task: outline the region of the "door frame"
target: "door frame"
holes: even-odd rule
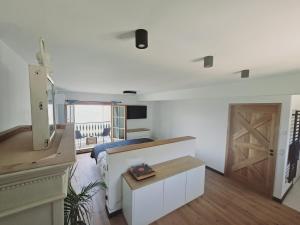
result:
[[[114,136],[113,129],[113,119],[114,121],[113,112],[113,107],[116,106],[124,106],[125,108],[125,119],[124,117],[125,123],[124,121],[125,125],[125,133],[124,140],[127,140],[127,105],[123,104],[111,104],[111,136],[112,142],[114,142],[113,137]]]
[[[229,177],[230,171],[230,164],[231,166],[230,159],[230,155],[231,151],[229,149],[231,145],[231,135],[232,119],[232,115],[233,107],[238,106],[243,106],[247,105],[252,106],[258,105],[259,106],[276,106],[277,108],[276,124],[275,128],[274,137],[274,155],[275,155],[273,163],[274,164],[272,174],[271,180],[272,188],[272,192],[270,193],[270,197],[272,197],[273,196],[276,167],[277,158],[278,146],[279,139],[280,125],[282,103],[231,103],[229,104],[228,115],[228,122],[227,131],[225,159],[225,163],[224,176],[225,176]]]

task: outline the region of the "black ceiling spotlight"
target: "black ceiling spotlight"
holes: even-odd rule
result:
[[[133,95],[137,94],[137,92],[133,90],[127,90],[123,91],[123,94],[133,94]]]
[[[247,70],[242,70],[241,73],[241,78],[249,78],[249,76],[250,72],[248,68]]]
[[[206,56],[202,59],[204,59],[204,68],[208,68],[213,67],[213,56]]]
[[[136,47],[136,48],[140,49],[144,49],[148,47],[148,34],[147,30],[143,29],[138,29],[135,31]]]

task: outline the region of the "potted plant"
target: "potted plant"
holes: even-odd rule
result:
[[[93,197],[99,190],[99,188],[106,188],[106,184],[102,181],[98,181],[92,182],[85,186],[81,187],[81,190],[77,193],[74,188],[71,181],[77,168],[72,167],[69,171],[69,176],[68,185],[67,196],[64,201],[64,225],[90,225],[90,205]]]

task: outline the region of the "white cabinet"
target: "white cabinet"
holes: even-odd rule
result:
[[[137,225],[146,225],[154,221],[163,216],[163,193],[164,189],[163,185],[164,185],[163,181],[157,182],[139,189],[132,191],[124,179],[123,180],[123,213],[126,219],[128,224]]]
[[[145,181],[147,184],[144,186],[131,188],[124,177],[123,179],[123,198],[122,202],[123,212],[127,222],[130,225],[145,225],[149,224],[189,202],[200,196],[204,193],[204,180],[205,166],[204,164],[195,168],[191,168],[185,171],[170,175],[161,180],[153,182],[153,183]]]
[[[166,214],[172,211],[185,204],[186,196],[185,190],[186,188],[186,173],[182,173],[168,178],[164,181],[164,213]]]
[[[128,130],[127,135],[127,139],[129,140],[143,138],[151,138],[151,131],[149,130],[141,130],[143,131],[129,132]]]
[[[134,194],[133,199],[134,197],[134,212],[133,216],[135,223],[133,224],[142,225],[146,225],[156,220],[162,216],[163,216],[163,181],[162,181],[149,185],[137,190]]]
[[[125,180],[123,178],[122,187],[122,194],[123,198],[122,200],[123,212],[124,216],[126,219],[128,224],[133,224],[132,219],[133,219],[133,215],[132,215],[134,210],[133,207],[133,192],[130,188]]]
[[[206,167],[202,166],[190,170],[185,173],[187,173],[186,190],[186,201],[189,202],[193,200],[198,197],[204,193],[204,182],[203,182],[205,178],[205,168]]]
[[[67,195],[68,179],[68,169],[75,161],[74,136],[74,129],[73,125],[67,125],[64,130],[58,129],[54,141],[51,146],[51,149],[43,151],[43,154],[33,150],[32,137],[32,132],[25,130],[17,135],[11,137],[4,142],[0,143],[1,152],[0,156],[6,164],[0,164],[0,168],[4,168],[0,172],[0,225],[64,225],[64,199]],[[34,163],[29,163],[32,161],[37,161]],[[21,145],[23,142],[28,144]]]

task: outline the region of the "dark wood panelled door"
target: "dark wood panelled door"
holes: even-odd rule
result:
[[[241,182],[242,182],[256,191],[264,194],[270,196],[272,195],[274,178],[279,124],[279,120],[281,105],[279,104],[243,104],[239,105],[232,105],[230,111],[229,131],[228,144],[226,167],[226,175]]]

